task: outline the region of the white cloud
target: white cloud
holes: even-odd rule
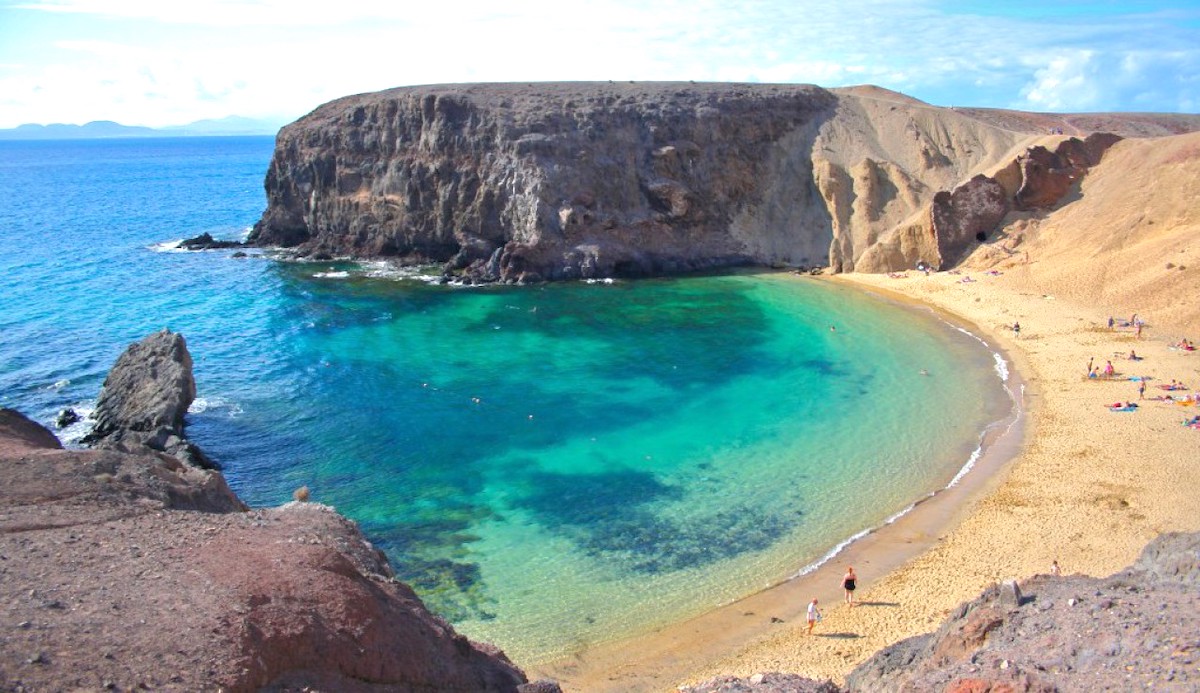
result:
[[[1033,73],[1032,79],[1020,90],[1023,100],[1017,107],[1035,110],[1062,111],[1113,110],[1112,104],[1123,104],[1126,110],[1170,110],[1186,112],[1195,109],[1200,70],[1200,51],[1159,52],[1150,50],[1105,53],[1089,50],[1079,50],[1047,57]]]
[[[874,83],[935,103],[1022,107],[1045,110],[1130,107],[1174,111],[1196,101],[1200,56],[1198,32],[1175,18],[1145,16],[1113,22],[1067,17],[1052,25],[1009,16],[982,17],[959,14],[932,0],[861,0],[857,2],[670,0],[648,3],[631,0],[537,0],[500,5],[482,0],[412,5],[380,0],[336,4],[306,0],[201,0],[177,3],[145,0],[33,0],[0,8],[0,125],[102,118],[157,125],[230,115],[295,117],[334,97],[400,85],[463,81],[662,80],[809,82],[829,86]]]
[[[1022,89],[1022,96],[1033,110],[1051,111],[1074,110],[1091,110],[1101,97],[1100,87],[1097,83],[1097,55],[1092,51],[1077,51],[1053,57],[1042,67],[1034,72],[1034,81]]]

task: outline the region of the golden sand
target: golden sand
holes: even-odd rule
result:
[[[1200,432],[1180,425],[1200,408],[1145,399],[1136,412],[1110,412],[1107,403],[1138,399],[1138,384],[1128,376],[1149,376],[1146,398],[1169,394],[1157,387],[1173,379],[1200,386],[1200,355],[1169,348],[1179,335],[1166,333],[1146,314],[1147,328],[1139,341],[1129,329],[1108,330],[1105,306],[1085,306],[1038,290],[1028,272],[1018,269],[1000,274],[911,274],[902,280],[879,275],[847,275],[829,279],[942,310],[968,324],[1011,360],[1025,410],[1022,425],[989,446],[987,455],[960,486],[944,492],[895,524],[865,537],[821,569],[700,617],[633,640],[596,647],[532,673],[558,679],[567,691],[667,691],[714,676],[780,671],[841,681],[853,667],[887,644],[935,629],[951,609],[997,581],[1045,573],[1056,559],[1064,572],[1105,576],[1130,564],[1148,541],[1166,530],[1200,530],[1194,499],[1200,487]],[[848,564],[858,572],[857,607],[845,607],[839,579]],[[804,608],[813,596],[819,598],[825,615],[812,637],[806,634]],[[1119,375],[1111,380],[1085,378],[1089,359],[1102,368],[1110,359]],[[1022,332],[1015,336],[1010,326],[1019,320]],[[1143,357],[1139,362],[1127,359],[1130,350]]]

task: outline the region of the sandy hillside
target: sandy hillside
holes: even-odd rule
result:
[[[998,242],[981,247],[965,262],[965,268],[995,268],[1014,273],[1048,293],[1103,307],[1127,318],[1135,312],[1145,318],[1155,336],[1176,339],[1183,334],[1200,337],[1200,302],[1195,301],[1195,288],[1200,280],[1200,207],[1196,202],[1200,189],[1200,132],[1163,138],[1126,140],[1116,144],[1084,179],[1077,194],[1071,196],[1055,211],[1041,215],[1014,215]]]

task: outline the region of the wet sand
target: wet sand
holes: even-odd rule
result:
[[[859,662],[893,641],[933,630],[951,609],[994,582],[1046,572],[1054,559],[1067,571],[1103,576],[1129,564],[1147,541],[1163,531],[1200,529],[1192,498],[1200,487],[1200,465],[1193,459],[1200,446],[1200,432],[1179,425],[1198,408],[1146,401],[1135,413],[1110,413],[1103,404],[1138,397],[1131,374],[1151,376],[1147,397],[1165,394],[1156,386],[1174,377],[1194,386],[1200,379],[1200,355],[1167,349],[1167,335],[1152,325],[1140,342],[1127,330],[1108,331],[1103,306],[1078,306],[1039,292],[1027,277],[978,275],[968,284],[958,275],[942,274],[894,279],[880,275],[845,275],[820,281],[844,282],[904,302],[913,302],[946,313],[1006,355],[1022,415],[993,431],[975,468],[958,485],[920,503],[912,512],[852,544],[820,569],[695,618],[640,637],[594,647],[550,665],[527,667],[533,675],[558,679],[567,691],[667,691],[717,675],[783,671],[839,681]],[[855,608],[845,608],[839,581],[848,564],[860,575]],[[1089,357],[1102,367],[1111,358],[1122,379],[1095,381],[1084,378]],[[819,598],[825,616],[812,636],[807,636],[804,612],[810,598]],[[1145,357],[1143,361],[1118,360],[1132,347]],[[1023,331],[1016,337],[1009,326],[1019,319]]]

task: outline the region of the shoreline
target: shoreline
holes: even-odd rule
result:
[[[893,279],[883,275],[840,275],[819,280],[838,282],[951,318],[951,324],[972,325],[989,346],[1004,353],[1025,389],[1020,393],[1025,413],[1019,433],[992,447],[983,474],[967,474],[979,487],[959,501],[958,486],[922,504],[918,510],[860,539],[819,569],[683,623],[674,624],[635,639],[601,645],[546,666],[528,666],[527,671],[558,679],[567,691],[666,691],[717,676],[746,676],[775,671],[843,682],[850,670],[884,646],[936,629],[952,610],[994,583],[1048,572],[1052,559],[1068,574],[1108,575],[1128,566],[1151,539],[1167,531],[1198,531],[1200,520],[1193,511],[1195,489],[1200,488],[1200,466],[1194,464],[1195,432],[1178,424],[1198,409],[1146,400],[1136,413],[1109,413],[1106,402],[1137,399],[1136,384],[1124,379],[1135,372],[1158,384],[1176,378],[1195,387],[1200,374],[1200,356],[1168,349],[1165,338],[1177,336],[1161,327],[1140,341],[1128,332],[1106,329],[1107,306],[1082,306],[1044,292],[1028,268],[964,283],[949,273]],[[1144,360],[1118,363],[1130,372],[1118,379],[1090,380],[1083,376],[1088,359],[1116,359],[1134,346]],[[852,564],[860,576],[856,609],[841,606],[840,574]],[[812,637],[805,635],[804,608],[813,595],[821,601],[825,617]],[[1015,320],[1023,325],[1018,339],[1008,329]]]
[[[848,537],[783,581],[694,617],[654,629],[648,633],[590,646],[573,655],[524,667],[532,676],[556,679],[566,691],[674,691],[683,680],[691,683],[728,672],[710,665],[715,658],[752,646],[763,636],[786,625],[802,629],[809,597],[817,596],[825,611],[841,601],[840,577],[846,565],[854,565],[859,574],[860,593],[868,578],[893,572],[940,540],[940,535],[957,525],[971,506],[992,489],[1026,443],[1027,387],[1019,368],[1011,366],[1000,383],[1010,397],[1009,411],[980,432],[977,448],[947,485],[920,497],[879,524]],[[930,311],[936,319],[979,340],[983,348],[1012,366],[1012,355],[989,339],[987,331],[963,317],[905,296],[856,285],[855,289],[896,305],[899,310]],[[795,280],[831,281],[826,277],[814,278],[797,276]],[[709,672],[698,678],[695,671]]]

